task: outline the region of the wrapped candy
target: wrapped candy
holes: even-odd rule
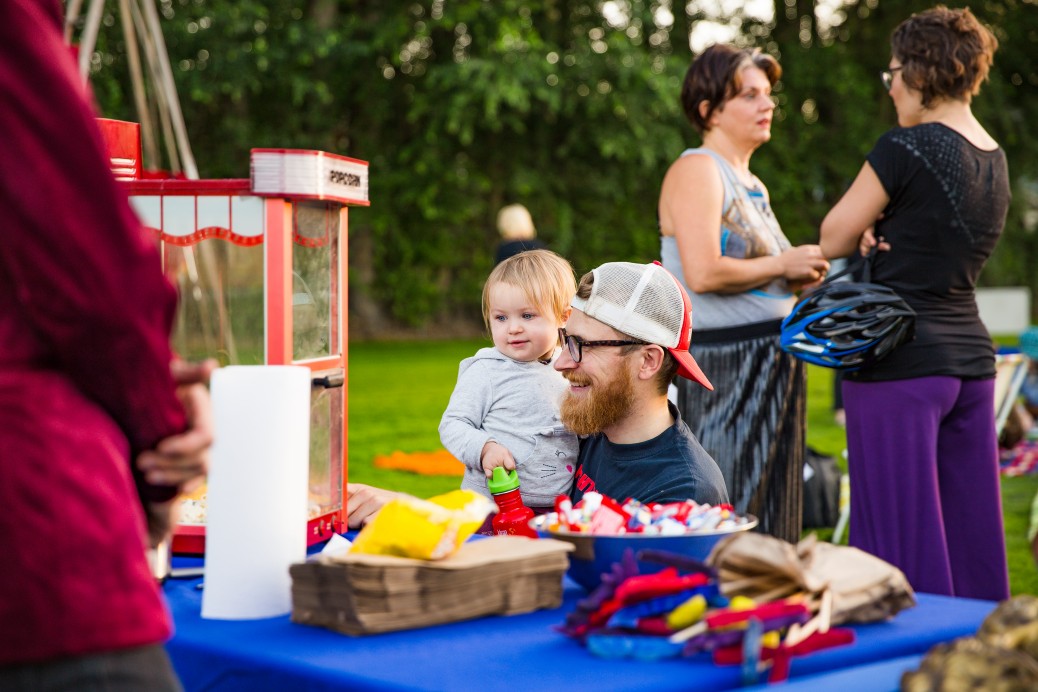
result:
[[[597,492],[588,492],[575,505],[564,495],[556,499],[554,512],[549,513],[541,520],[544,530],[601,535],[620,535],[630,533],[666,536],[684,535],[701,531],[711,531],[734,528],[747,523],[749,519],[737,515],[730,505],[713,505],[696,503],[692,500],[670,503],[642,503],[630,497],[621,504]]]

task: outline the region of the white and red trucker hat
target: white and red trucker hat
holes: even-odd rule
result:
[[[678,280],[658,263],[644,264],[614,262],[601,265],[592,271],[594,278],[590,295],[586,300],[575,296],[570,303],[572,307],[630,337],[667,348],[679,363],[678,375],[697,382],[709,390],[714,388],[689,352],[692,327],[691,305],[687,293]]]

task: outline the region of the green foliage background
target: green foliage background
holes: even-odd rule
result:
[[[340,153],[371,161],[371,207],[350,212],[351,338],[407,328],[428,334],[434,325],[478,324],[480,285],[491,267],[496,209],[517,200],[530,207],[542,237],[582,272],[606,260],[648,261],[657,257],[656,197],[666,167],[696,137],[677,104],[681,81],[692,57],[687,36],[706,18],[700,2],[682,5],[664,0],[577,1],[573,0],[160,0],[163,28],[193,148],[203,177],[246,177],[250,147],[305,147]],[[853,0],[839,9],[832,27],[817,21],[815,1],[783,0],[767,23],[741,13],[713,18],[735,31],[735,42],[761,47],[779,58],[784,68],[773,140],[754,156],[754,169],[769,187],[780,220],[793,242],[813,241],[821,218],[853,178],[876,138],[895,123],[894,111],[877,78],[889,59],[888,38],[893,25],[932,2]],[[972,9],[995,30],[1001,44],[992,76],[974,110],[1008,152],[1015,198],[1005,236],[982,279],[988,285],[1029,285],[1037,292],[1038,204],[1038,88],[1038,13],[1035,0],[986,0]],[[135,120],[116,3],[109,4],[91,75],[97,100],[105,116]],[[611,25],[603,11],[617,8],[625,18]]]

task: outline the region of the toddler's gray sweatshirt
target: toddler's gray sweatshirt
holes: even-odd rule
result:
[[[506,447],[516,461],[523,501],[529,507],[550,507],[557,495],[569,493],[577,462],[578,440],[559,421],[559,403],[569,384],[551,363],[514,361],[493,348],[484,348],[460,363],[458,380],[439,427],[440,437],[445,448],[465,465],[466,469],[461,487],[479,492],[490,497],[480,457],[484,444],[492,440]]]

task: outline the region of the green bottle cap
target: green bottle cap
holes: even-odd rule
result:
[[[516,470],[506,471],[505,467],[494,467],[492,476],[487,482],[488,488],[492,494],[499,494],[519,488],[519,478]]]

